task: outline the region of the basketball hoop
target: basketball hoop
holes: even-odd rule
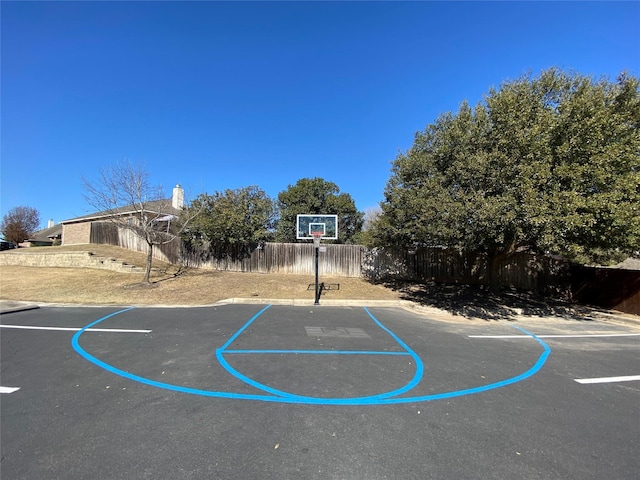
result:
[[[323,235],[322,232],[318,231],[313,231],[312,233],[314,246],[315,248],[319,248],[320,242]]]

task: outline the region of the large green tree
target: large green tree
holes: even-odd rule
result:
[[[19,206],[13,208],[4,216],[0,225],[0,232],[6,241],[18,244],[28,239],[38,229],[40,222],[39,212],[35,208],[26,206]]]
[[[191,223],[187,231],[183,232],[183,238],[188,246],[194,249],[198,249],[216,257],[230,256],[235,257],[241,257],[246,255],[261,242],[272,240],[275,217],[275,203],[265,192],[256,186],[250,186],[233,190],[229,189],[222,192],[216,192],[212,195],[202,194],[193,201],[188,209],[201,212]]]
[[[444,114],[416,136],[413,146],[395,159],[381,206],[383,211],[373,227],[373,236],[379,245],[439,245],[487,253],[490,260],[490,281],[501,260],[519,250],[558,254],[575,261],[600,263],[619,258],[640,249],[640,100],[638,78],[623,74],[614,82],[551,69],[536,77],[526,76],[491,90],[484,101],[473,107],[464,102],[456,114]]]
[[[334,214],[338,216],[338,243],[353,243],[356,236],[362,230],[364,214],[356,209],[354,199],[347,193],[340,193],[340,189],[335,183],[327,181],[321,178],[304,178],[297,181],[296,185],[289,185],[287,189],[279,193],[278,198],[279,218],[276,231],[276,240],[282,242],[296,242],[296,219],[298,214]]]

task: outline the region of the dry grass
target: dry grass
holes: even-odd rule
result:
[[[315,283],[312,275],[253,274],[191,269],[181,270],[177,267],[154,260],[151,285],[141,283],[143,273],[118,273],[113,271],[82,268],[59,268],[0,266],[0,299],[38,302],[101,305],[207,305],[230,298],[295,299],[314,301],[314,289],[308,290],[309,284]],[[321,282],[339,284],[339,290],[324,291],[322,300],[408,300],[417,305],[428,308],[432,317],[437,310],[438,318],[449,319],[511,320],[523,316],[558,318],[583,320],[594,316],[592,309],[520,292],[504,292],[499,295],[477,286],[443,285],[429,283],[421,284],[394,282],[383,285],[375,285],[358,278],[334,278],[321,276]],[[99,256],[114,258],[141,267],[145,265],[145,255],[116,247],[100,245],[32,248],[33,253],[52,253],[68,251],[89,251]],[[5,251],[0,256],[17,252]],[[20,252],[29,253],[26,248]]]
[[[60,303],[103,304],[127,304],[204,305],[231,298],[314,299],[314,291],[306,288],[315,281],[313,275],[290,275],[241,273],[199,270],[180,271],[177,267],[155,260],[151,285],[140,284],[142,274],[125,274],[102,270],[79,268],[55,268],[4,266],[0,267],[0,299]],[[339,284],[339,290],[324,291],[323,297],[328,299],[373,300],[395,300],[399,298],[399,293],[379,285],[374,285],[358,278],[337,278],[321,277],[322,282]],[[115,247],[99,245],[37,248],[37,252],[90,251],[97,255],[114,258],[139,266],[144,266],[145,255]]]

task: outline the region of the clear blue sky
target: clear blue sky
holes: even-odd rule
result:
[[[189,195],[257,185],[273,197],[303,177],[322,177],[352,196],[361,211],[380,203],[394,157],[411,146],[414,134],[446,111],[455,111],[464,99],[475,105],[491,87],[553,66],[614,80],[622,70],[640,75],[640,2],[180,2],[1,2],[1,215],[22,204],[39,210],[44,228],[48,219],[59,221],[92,212],[83,197],[82,176],[94,179],[97,169],[125,159],[146,165],[154,184],[164,185],[168,196],[176,182],[184,185]]]

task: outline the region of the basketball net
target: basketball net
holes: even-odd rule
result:
[[[313,231],[315,232],[312,232],[314,246],[315,248],[319,248],[320,243],[322,235],[322,233],[317,231]]]

